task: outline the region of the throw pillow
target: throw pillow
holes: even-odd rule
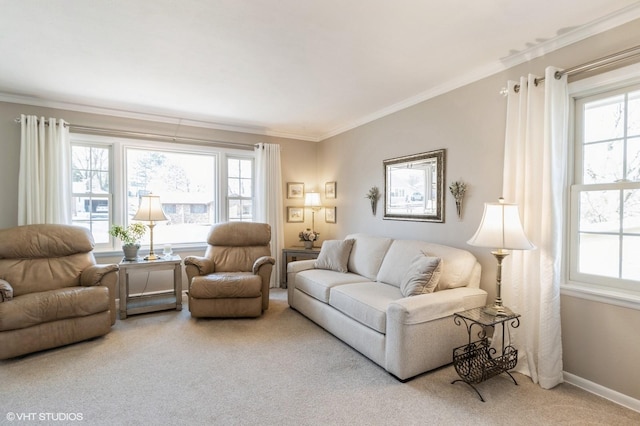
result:
[[[435,257],[429,257],[421,253],[413,259],[401,282],[400,289],[404,297],[428,293],[432,293],[437,285],[440,278],[442,267],[442,262],[441,258]]]
[[[355,239],[346,239],[344,240],[327,240],[323,242],[319,255],[315,263],[315,269],[326,269],[344,273],[348,272],[347,264]]]

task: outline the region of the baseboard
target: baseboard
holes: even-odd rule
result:
[[[638,400],[623,394],[600,385],[567,372],[563,372],[564,381],[572,385],[576,386],[589,392],[609,400],[620,405],[640,413],[640,400]]]

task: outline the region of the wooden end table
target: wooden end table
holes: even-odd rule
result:
[[[119,289],[120,305],[119,307],[120,319],[126,319],[128,315],[172,309],[182,310],[182,258],[178,255],[165,255],[156,260],[145,260],[141,258],[133,261],[123,260],[119,263],[120,272],[119,277]],[[131,273],[160,271],[162,270],[174,270],[173,281],[174,287],[172,291],[143,295],[129,295],[129,278]]]
[[[310,249],[306,249],[301,246],[294,246],[292,247],[284,248],[282,251],[282,259],[281,263],[282,269],[281,280],[281,284],[283,288],[287,288],[287,265],[290,257],[292,261],[307,259],[317,259],[320,252],[320,248],[315,247]]]

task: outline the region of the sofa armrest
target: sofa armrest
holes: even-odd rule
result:
[[[211,273],[215,272],[215,266],[214,262],[210,259],[206,257],[200,256],[187,256],[184,260],[185,271],[188,278],[189,285],[193,277],[207,275]]]
[[[275,260],[273,257],[269,256],[262,256],[255,261],[252,270],[253,274],[256,275],[258,274],[260,269],[265,265],[269,264],[271,265],[275,265]]]
[[[297,273],[305,270],[314,269],[316,260],[314,259],[309,259],[307,260],[303,260],[291,262],[287,263],[287,269],[286,273]]]
[[[81,273],[80,280],[80,284],[83,286],[94,286],[98,285],[107,287],[109,291],[109,301],[111,316],[111,325],[115,324],[116,318],[116,305],[115,301],[117,293],[119,265],[115,264],[96,264],[87,268]]]
[[[97,264],[89,267],[83,270],[80,277],[80,285],[86,287],[90,286],[103,285],[102,280],[110,273],[119,271],[119,266],[116,264]]]
[[[481,289],[475,288],[461,287],[459,288],[449,289],[427,294],[403,298],[390,303],[387,310],[387,322],[392,321],[401,324],[409,325],[423,323],[452,315],[457,312],[477,307],[483,306],[486,302],[487,292]]]
[[[7,301],[9,301],[13,299],[13,289],[12,287],[7,281],[0,279],[0,303]]]

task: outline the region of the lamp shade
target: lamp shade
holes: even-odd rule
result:
[[[309,208],[320,210],[318,209],[322,208],[320,194],[316,192],[307,192],[305,195],[305,204],[304,202],[305,207],[311,207]]]
[[[475,234],[467,243],[473,246],[486,247],[495,249],[518,250],[530,250],[536,248],[529,240],[524,231],[521,223],[517,204],[503,203],[502,198],[500,203],[485,203],[484,212],[480,225]]]
[[[147,195],[141,197],[139,208],[136,214],[133,218],[134,220],[145,221],[164,221],[168,219],[163,210],[162,207],[159,196],[151,195]]]

